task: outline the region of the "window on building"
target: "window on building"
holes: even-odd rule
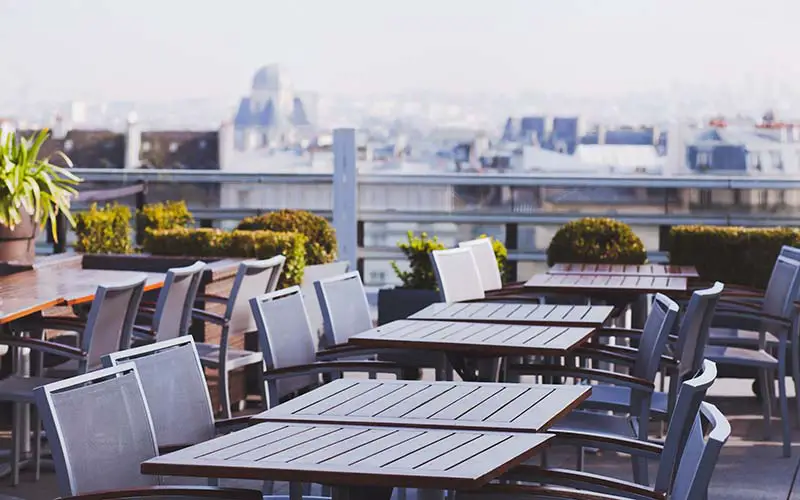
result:
[[[710,207],[712,204],[712,194],[711,190],[707,189],[701,189],[699,192],[699,203],[701,207]]]
[[[146,141],[142,143],[142,151],[145,152],[149,152],[151,149],[151,143],[148,141]]]
[[[768,206],[769,202],[769,191],[767,190],[759,190],[758,196],[759,198],[759,205],[761,208],[765,208]]]
[[[171,142],[169,146],[169,149],[170,153],[175,153],[178,149],[179,145],[175,142]]]
[[[206,149],[207,145],[207,141],[205,140],[201,140],[199,143],[199,148],[202,149]]]
[[[737,189],[733,189],[733,204],[736,206],[740,206],[742,203],[742,194],[741,190]]]
[[[774,151],[770,153],[771,159],[772,169],[783,170],[783,164],[782,155],[780,151]]]
[[[705,169],[711,167],[711,153],[708,151],[698,151],[696,160],[696,164],[697,168]]]
[[[782,190],[777,190],[777,199],[779,206],[784,207],[785,207],[786,203],[786,190],[780,189]]]
[[[72,140],[71,139],[67,139],[64,143],[64,151],[67,152],[71,151],[72,150],[74,145]]]
[[[383,271],[371,271],[369,275],[370,277],[370,283],[375,284],[386,284],[386,273]]]

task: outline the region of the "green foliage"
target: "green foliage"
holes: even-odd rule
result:
[[[88,211],[75,214],[76,223],[75,230],[77,237],[76,250],[81,253],[102,254],[129,254],[133,252],[130,231],[131,211],[129,207],[116,204],[107,204],[102,208],[98,208],[95,202]]]
[[[337,242],[335,232],[331,225],[325,218],[303,210],[292,210],[286,209],[272,212],[258,216],[246,218],[240,222],[236,229],[244,231],[263,230],[282,232],[296,232],[306,236],[306,257],[309,265],[325,264],[336,260]]]
[[[0,141],[0,224],[12,229],[22,222],[24,217],[31,216],[35,224],[42,228],[49,221],[51,225],[53,237],[57,241],[56,216],[62,212],[73,227],[76,223],[70,211],[71,199],[77,193],[75,186],[82,181],[67,169],[50,163],[50,158],[39,158],[40,149],[49,136],[49,130],[43,129],[35,136],[28,138],[18,137],[15,132],[8,132],[4,141]],[[57,152],[69,167],[73,166],[68,157],[61,152]]]
[[[138,211],[137,216],[139,222],[146,230],[173,229],[173,228],[186,227],[193,225],[194,219],[187,207],[185,201],[169,201],[162,203],[148,204]]]
[[[558,263],[602,263],[625,264],[642,264],[646,262],[646,250],[641,240],[627,224],[613,219],[605,218],[584,218],[569,222],[560,228],[554,236],[547,250],[547,260],[548,266]]]
[[[250,231],[237,231],[228,232],[216,229],[204,228],[175,228],[151,230],[144,244],[144,251],[154,255],[205,257],[232,257],[265,259],[281,254],[287,257],[279,284],[280,288],[301,284],[306,263],[306,237],[300,233],[258,230]]]
[[[421,233],[419,237],[415,236],[411,230],[407,232],[407,242],[399,242],[398,246],[407,258],[410,267],[409,271],[402,271],[395,261],[391,261],[391,266],[403,284],[403,288],[437,290],[436,280],[430,255],[432,251],[446,249],[445,245],[438,241],[438,237],[429,238],[426,232]]]
[[[672,228],[668,246],[671,265],[694,265],[703,281],[717,281],[765,289],[780,250],[783,245],[800,246],[800,230],[789,228],[756,228],[701,226],[677,226]]]

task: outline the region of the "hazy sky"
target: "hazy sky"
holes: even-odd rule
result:
[[[702,84],[745,81],[750,73],[791,83],[800,79],[797,32],[800,21],[800,0],[213,0],[0,0],[1,92],[5,97],[26,88],[31,99],[148,99],[184,97],[225,97],[245,94],[252,74],[262,64],[282,62],[299,88],[328,93],[392,92],[413,89],[512,92],[528,89],[602,93],[617,89],[648,89],[664,87],[675,81]]]

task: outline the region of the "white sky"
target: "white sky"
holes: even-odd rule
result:
[[[678,82],[711,85],[767,78],[790,85],[800,77],[799,40],[800,0],[217,0],[0,0],[1,93],[7,97],[25,88],[33,99],[149,99],[185,97],[225,97],[245,94],[254,71],[263,64],[281,62],[299,88],[328,93],[383,93],[415,89],[461,92],[487,91],[496,93],[535,90],[598,93],[628,89],[651,90]]]

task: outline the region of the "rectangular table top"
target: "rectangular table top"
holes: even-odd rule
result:
[[[339,379],[252,417],[260,421],[284,421],[418,427],[527,432],[544,432],[561,417],[573,410],[591,394],[591,385],[543,385],[459,382],[396,381]]]
[[[410,316],[409,319],[417,320],[487,322],[491,323],[556,326],[577,326],[598,328],[603,325],[609,318],[613,311],[613,306],[557,305],[548,305],[529,303],[518,303],[479,302],[475,303],[435,303]]]
[[[0,325],[58,305],[71,305],[89,302],[93,299],[98,285],[111,285],[127,282],[142,276],[147,276],[146,291],[158,289],[164,285],[165,273],[145,273],[130,271],[83,269],[70,267],[50,267],[48,268],[31,270],[0,277]]]
[[[349,342],[360,346],[380,348],[421,349],[502,356],[507,355],[563,355],[575,347],[582,345],[595,331],[595,327],[582,327],[506,324],[453,321],[413,320],[397,320],[350,337]]]
[[[140,465],[143,474],[323,483],[331,485],[399,487],[439,489],[467,489],[478,488],[515,466],[529,459],[552,437],[548,434],[474,431],[414,428],[372,427],[335,424],[312,424],[270,422],[259,424],[171,453],[148,460]]]
[[[525,288],[554,292],[588,292],[592,291],[608,293],[656,293],[685,292],[688,286],[687,278],[677,277],[605,275],[545,274],[536,274],[524,284]]]
[[[694,266],[680,266],[656,264],[631,265],[623,264],[589,264],[567,263],[555,263],[546,273],[551,274],[599,275],[661,276],[668,277],[698,278],[699,274]]]

